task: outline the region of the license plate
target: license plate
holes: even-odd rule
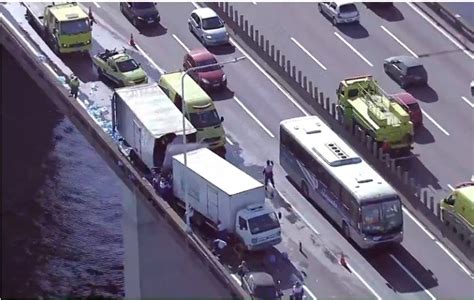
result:
[[[154,20],[148,20],[148,24],[154,23]]]

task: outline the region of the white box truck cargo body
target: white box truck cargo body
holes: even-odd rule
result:
[[[185,182],[187,186],[187,199],[195,211],[214,224],[220,221],[229,233],[235,233],[246,245],[249,250],[259,249],[278,244],[281,240],[281,234],[279,222],[273,209],[265,204],[265,190],[262,184],[208,149],[204,148],[192,151],[187,154],[187,166],[184,165],[184,153],[173,156],[172,168],[173,176],[173,192],[180,201],[185,201]]]
[[[156,83],[140,85],[116,89],[112,99],[112,118],[113,126],[138,155],[148,168],[159,167],[163,159],[167,144],[171,142],[175,136],[181,140],[183,131],[182,114]],[[186,118],[185,120],[185,133],[188,138],[188,142],[195,142],[196,130]]]

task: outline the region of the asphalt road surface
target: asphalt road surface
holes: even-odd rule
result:
[[[375,253],[362,253],[349,244],[325,217],[302,197],[294,187],[285,179],[283,170],[276,164],[275,169],[276,182],[279,194],[270,202],[285,215],[282,223],[284,240],[275,250],[278,257],[288,254],[290,262],[280,259],[276,266],[258,265],[276,276],[284,268],[286,276],[282,277],[282,286],[287,293],[294,279],[303,276],[306,289],[311,297],[326,298],[417,298],[422,299],[470,297],[474,292],[471,276],[465,272],[411,216],[405,214],[405,239],[400,247]],[[226,158],[247,173],[260,180],[263,164],[268,158],[278,162],[278,125],[281,120],[310,113],[311,109],[297,103],[250,58],[235,64],[226,65],[224,69],[228,78],[228,90],[213,95],[219,114],[225,117],[224,124],[228,139]],[[156,80],[163,71],[172,71],[181,68],[183,57],[187,50],[201,46],[198,40],[187,30],[187,19],[194,5],[189,3],[176,4],[162,3],[158,4],[162,19],[160,27],[139,33],[122,15],[117,3],[102,3],[98,5],[87,3],[94,7],[95,18],[100,23],[94,26],[94,53],[102,49],[126,44],[131,32],[139,46],[136,51],[131,50],[135,58],[146,66],[146,71]],[[297,47],[288,51],[318,77],[321,87],[326,83],[327,94],[334,91],[342,75],[353,75],[365,70],[366,63],[346,49],[332,30],[312,30],[313,26],[325,29],[325,21],[315,10],[310,19],[302,11],[297,21],[312,20],[311,26],[306,25],[302,30],[326,51],[324,64],[328,70],[325,74],[314,61],[305,57]],[[293,43],[290,35],[282,27],[291,28],[296,24],[294,16],[291,21],[284,19],[293,8],[280,8],[280,4],[274,4],[270,13],[265,9],[258,10],[259,25],[274,28],[274,36],[281,39],[281,44],[290,47]],[[234,47],[223,47],[212,50],[220,61],[246,55],[238,45]],[[435,154],[431,149],[445,145],[445,140],[452,135],[443,136],[443,132],[427,122],[427,126],[439,140],[425,145],[426,151],[437,157],[447,153]],[[74,70],[85,84],[84,88],[96,83],[97,77],[88,65],[82,65]],[[452,108],[468,119],[470,113],[466,108],[462,111],[454,101],[452,105],[443,105],[443,109]],[[339,265],[338,260],[342,252],[348,257],[350,272]],[[249,17],[260,5],[242,4],[242,11],[249,6]],[[464,138],[459,138],[460,145],[469,148],[466,132]],[[461,62],[457,62],[464,73],[471,71]],[[374,50],[377,59],[383,59],[383,53]],[[298,249],[299,241],[304,245],[303,255]],[[372,49],[361,42],[356,47],[365,47]],[[289,209],[286,202],[290,202],[294,209]],[[301,4],[295,4],[295,9],[308,10],[299,8]],[[276,19],[281,27],[276,29]],[[346,68],[355,68],[350,73]],[[281,38],[276,32],[286,36]],[[278,19],[269,17],[279,15]],[[454,61],[460,58],[448,58]],[[345,70],[341,75],[338,70]],[[379,35],[378,41],[384,38]],[[472,129],[472,123],[467,128]]]

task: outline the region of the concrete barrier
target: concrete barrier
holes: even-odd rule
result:
[[[47,91],[48,97],[69,119],[95,149],[100,156],[105,160],[110,167],[129,189],[135,189],[141,193],[145,199],[151,202],[156,211],[173,227],[176,233],[186,240],[189,246],[203,261],[223,284],[228,287],[233,297],[243,298],[247,295],[242,289],[230,276],[229,272],[223,267],[215,256],[210,251],[202,240],[193,233],[186,233],[186,226],[182,219],[177,215],[165,201],[156,194],[151,184],[138,173],[128,159],[119,152],[116,142],[99,126],[77,101],[72,101],[67,90],[59,82],[41,61],[30,52],[22,40],[2,21],[0,25],[0,39],[3,46],[16,57],[18,63],[31,77],[41,89]],[[66,74],[58,73],[61,77]]]

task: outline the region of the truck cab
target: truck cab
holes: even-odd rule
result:
[[[81,9],[77,3],[62,3],[49,5],[44,8],[44,13],[42,17],[43,21],[44,33],[49,38],[54,51],[58,53],[87,52],[91,49],[92,39],[92,27],[88,15]]]
[[[242,244],[247,245],[247,250],[254,251],[264,249],[276,245],[281,242],[281,230],[279,220],[275,211],[265,204],[256,204],[248,206],[237,213],[235,229],[236,227],[236,235],[241,238]]]

